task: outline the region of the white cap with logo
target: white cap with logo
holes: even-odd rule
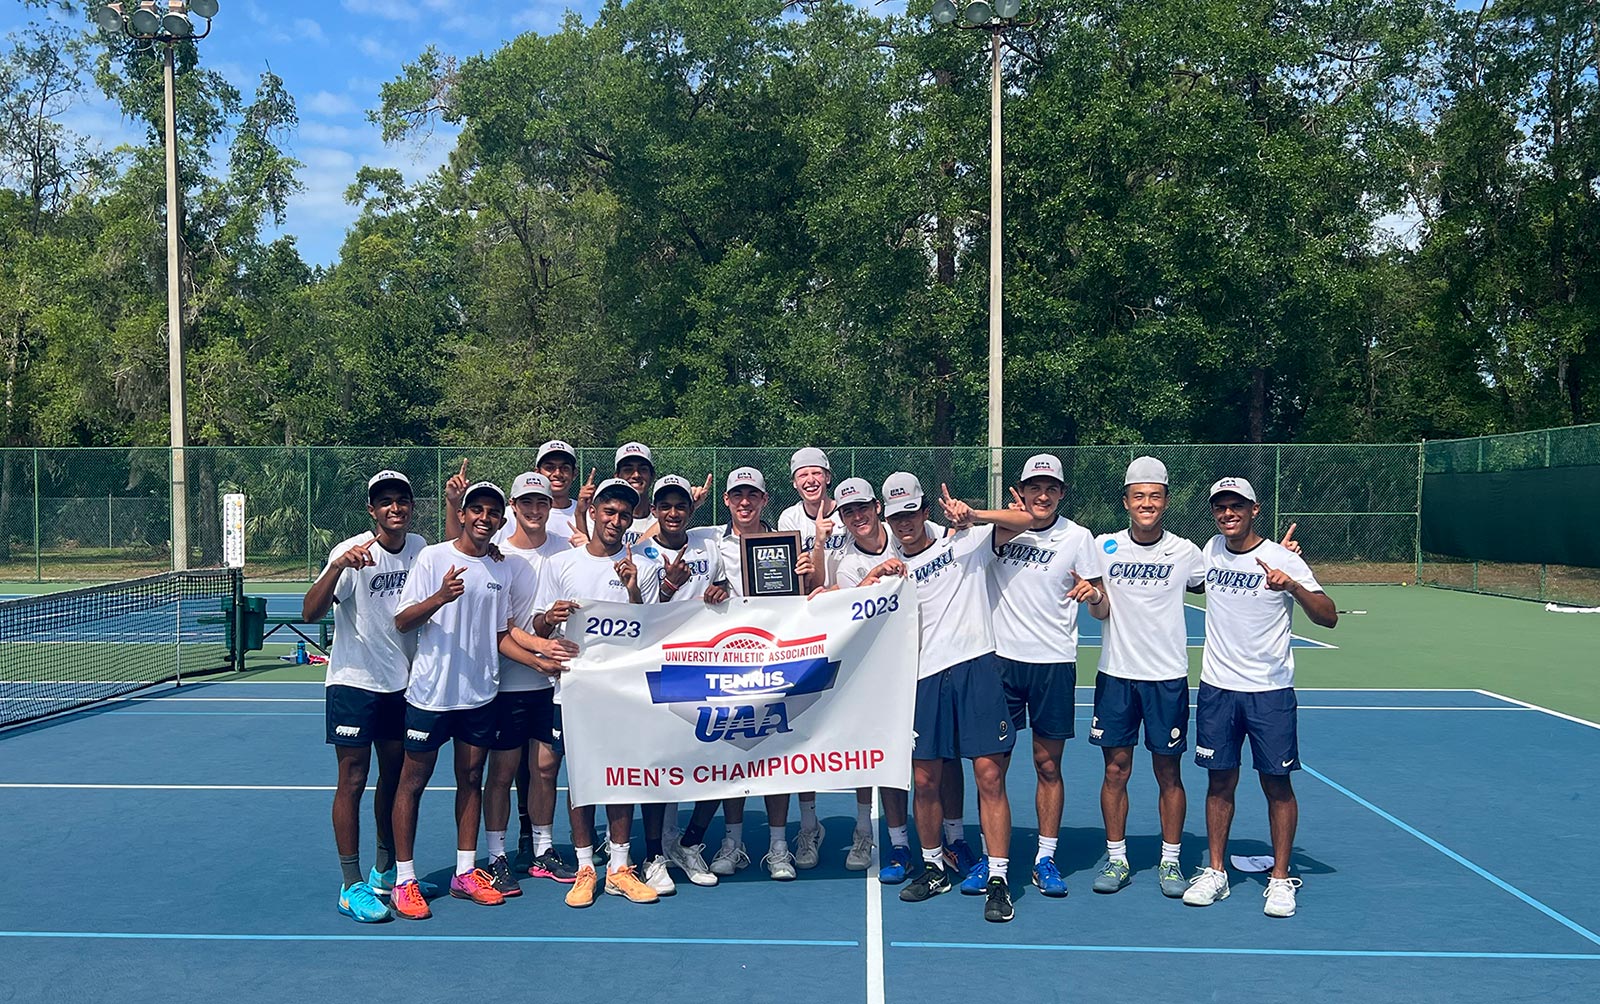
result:
[[[575,450],[569,443],[559,440],[550,440],[541,445],[536,455],[536,466],[544,461],[549,454],[556,453],[564,454],[571,458],[573,463],[577,463],[577,454]]]
[[[1018,483],[1026,482],[1032,478],[1041,476],[1053,478],[1064,485],[1064,468],[1059,458],[1048,454],[1039,454],[1031,457],[1024,463]]]
[[[637,442],[629,442],[618,448],[615,454],[614,463],[618,467],[625,459],[632,458],[641,459],[655,469],[650,449],[644,444]]]
[[[870,482],[863,478],[857,477],[852,477],[841,483],[834,491],[834,501],[836,505],[841,507],[847,505],[874,501],[876,496]]]
[[[1217,495],[1230,492],[1239,495],[1248,501],[1253,503],[1257,502],[1257,496],[1249,481],[1243,478],[1225,477],[1212,484],[1207,500],[1214,499]]]
[[[389,469],[385,469],[378,472],[370,478],[367,484],[369,494],[379,485],[385,482],[395,482],[404,485],[408,491],[412,488],[410,481],[403,473]]]
[[[829,461],[824,451],[814,447],[805,447],[798,450],[792,455],[790,465],[791,475],[806,467],[818,467],[831,472]]]
[[[739,486],[752,487],[764,494],[767,493],[764,477],[758,469],[746,466],[734,469],[729,473],[726,483],[725,491],[730,492]]]
[[[597,487],[593,497],[596,503],[607,497],[617,497],[625,499],[631,507],[637,507],[639,500],[639,495],[636,489],[628,483],[618,478],[610,478],[601,482]]]
[[[923,505],[923,492],[919,481],[914,475],[904,472],[894,472],[885,480],[883,487],[883,496],[886,516],[919,510]]]
[[[1133,460],[1126,470],[1124,487],[1135,484],[1153,484],[1169,485],[1168,471],[1164,464],[1157,459],[1149,456],[1142,456]]]
[[[553,499],[553,492],[549,481],[546,476],[537,472],[524,472],[514,480],[511,492],[511,499],[516,500],[531,495],[542,495],[547,498]]]
[[[503,508],[506,502],[506,497],[503,491],[491,481],[480,481],[469,486],[463,495],[461,504],[464,509],[469,500],[476,494],[482,492],[492,493]]]
[[[667,475],[658,479],[653,486],[652,497],[653,501],[659,501],[664,492],[671,490],[680,491],[686,498],[692,502],[693,496],[690,483],[685,479],[676,475]]]

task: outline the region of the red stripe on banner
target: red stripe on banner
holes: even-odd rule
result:
[[[765,638],[780,647],[786,647],[819,642],[826,640],[825,634],[790,640],[781,640],[771,633],[760,628],[743,626],[739,626],[724,631],[707,641],[701,642],[686,642],[666,643],[661,646],[662,650],[686,648],[706,648],[713,647],[731,636],[739,634],[752,634]]]

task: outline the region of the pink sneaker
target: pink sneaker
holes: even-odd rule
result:
[[[455,875],[450,882],[450,893],[452,897],[470,900],[481,905],[501,905],[506,897],[494,888],[492,876],[481,868],[475,868],[471,872]]]

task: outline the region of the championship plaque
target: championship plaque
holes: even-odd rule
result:
[[[782,596],[796,596],[801,594],[801,582],[794,569],[801,555],[801,537],[797,531],[748,533],[740,537],[743,594],[747,597]]]

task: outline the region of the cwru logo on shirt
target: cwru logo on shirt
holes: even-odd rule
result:
[[[1041,548],[1036,546],[1011,542],[1000,547],[998,554],[1001,561],[1011,564],[1044,566],[1049,564],[1057,554],[1057,550]]]
[[[385,594],[389,592],[402,590],[407,579],[408,572],[404,570],[380,573],[372,577],[369,584],[369,592],[373,595]]]
[[[1206,571],[1206,582],[1208,586],[1213,585],[1222,588],[1240,590],[1257,590],[1264,579],[1264,574],[1257,572],[1248,572],[1213,568]]]
[[[1111,578],[1121,580],[1164,581],[1168,579],[1175,565],[1169,563],[1131,562],[1115,562],[1108,567],[1107,573]]]

